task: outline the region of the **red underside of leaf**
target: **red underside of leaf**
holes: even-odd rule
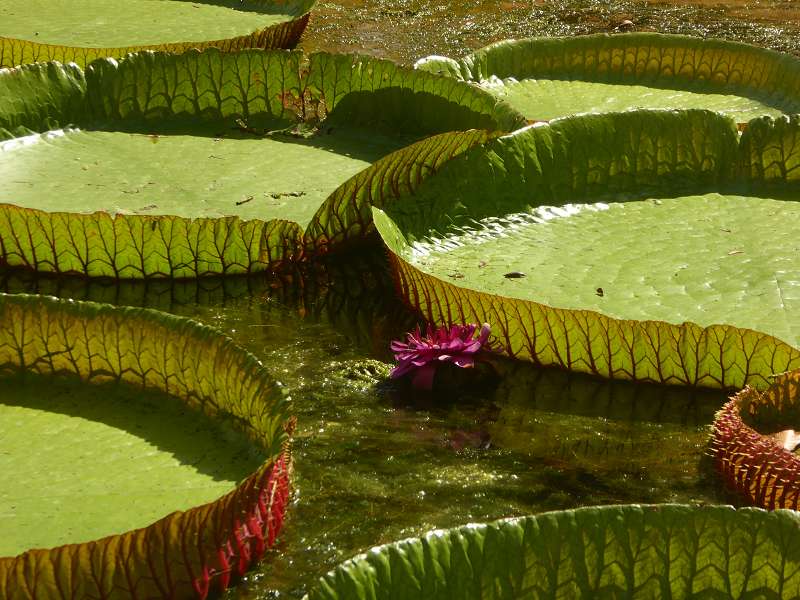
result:
[[[715,417],[711,446],[715,466],[729,487],[742,495],[750,504],[771,510],[781,508],[798,509],[800,502],[800,458],[782,447],[771,437],[763,435],[745,423],[741,415],[741,395],[752,391],[746,390],[725,404]]]
[[[258,498],[257,503],[251,506],[239,517],[234,518],[233,528],[228,538],[220,547],[215,557],[211,557],[211,564],[203,565],[201,575],[192,582],[198,598],[205,599],[211,590],[224,591],[234,580],[243,575],[251,565],[262,557],[267,549],[273,545],[282,527],[290,493],[289,464],[288,454],[284,453],[260,478]]]
[[[82,544],[74,544],[48,550],[32,550],[15,557],[0,559],[0,595],[4,600],[53,598],[66,599],[93,598],[113,600],[120,598],[205,598],[222,592],[245,573],[274,543],[282,527],[290,493],[290,456],[287,449],[272,464],[264,467],[219,501],[184,512],[174,513],[146,528]]]

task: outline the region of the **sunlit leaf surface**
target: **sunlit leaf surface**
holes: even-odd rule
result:
[[[175,0],[5,0],[0,5],[0,67],[12,67],[22,64],[55,60],[66,63],[71,61],[83,66],[100,57],[122,57],[131,52],[146,50],[182,52],[192,48],[216,47],[228,52],[248,48],[291,48],[296,45],[307,24],[315,0],[202,0],[191,2]]]
[[[466,130],[509,130],[523,122],[521,116],[474,86],[373,59],[317,53],[304,65],[302,53],[251,50],[228,54],[214,49],[180,55],[141,53],[118,61],[97,60],[84,72],[73,65],[38,64],[0,72],[0,139],[0,180],[0,258],[7,264],[41,271],[121,278],[179,277],[260,272],[339,242],[368,234],[369,203],[412,188],[449,158],[488,138],[489,133],[466,131],[424,141],[409,153],[386,158],[356,180],[351,178],[381,158],[429,134]]]
[[[604,597],[651,598],[702,596],[782,598],[781,589],[793,596],[799,585],[800,522],[794,511],[764,512],[759,510],[662,504],[658,505],[593,507],[431,532],[425,536],[379,547],[347,562],[321,579],[308,596],[308,600],[362,599],[502,599]]]
[[[760,116],[776,116],[800,112],[800,61],[792,56],[732,41],[710,40],[687,36],[636,33],[610,36],[602,34],[561,38],[536,38],[498,42],[457,60],[430,57],[417,62],[418,68],[478,83],[522,112],[530,120],[543,121],[578,113],[602,113],[636,109],[708,109],[730,116],[741,123]]]
[[[567,118],[492,140],[451,160],[414,193],[375,210],[378,227],[389,249],[402,294],[430,320],[437,323],[491,323],[499,346],[509,355],[607,377],[728,388],[751,384],[763,387],[771,374],[800,366],[800,331],[797,327],[800,268],[793,249],[800,173],[799,121],[793,117],[755,119],[739,141],[733,121],[706,111],[648,111]]]

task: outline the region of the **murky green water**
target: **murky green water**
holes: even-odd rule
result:
[[[430,529],[554,509],[623,502],[729,502],[703,459],[709,423],[725,396],[721,393],[607,382],[497,359],[473,372],[451,372],[444,375],[459,392],[421,394],[386,380],[389,367],[388,342],[413,326],[415,319],[391,297],[391,284],[379,252],[369,264],[347,258],[348,268],[313,268],[272,279],[207,280],[197,283],[86,284],[72,280],[6,278],[5,289],[152,306],[195,318],[218,327],[257,355],[288,388],[299,423],[294,442],[295,493],[285,530],[277,545],[229,598],[298,598],[317,577],[343,560],[374,545],[422,533]]]

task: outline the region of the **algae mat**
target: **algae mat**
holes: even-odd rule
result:
[[[83,542],[147,526],[175,510],[183,510],[218,499],[235,488],[236,484],[257,469],[264,460],[250,440],[232,428],[204,417],[167,395],[120,385],[89,386],[73,380],[29,377],[0,379],[0,472],[7,474],[0,495],[0,513],[4,534],[0,540],[0,556],[12,556],[32,548],[45,548]]]
[[[364,53],[410,64],[425,55],[462,56],[498,40],[536,37],[575,36],[605,32],[614,33],[629,31],[692,35],[702,38],[731,39],[798,55],[800,51],[800,7],[797,3],[778,0],[719,2],[714,0],[645,2],[638,0],[562,0],[558,2],[508,1],[498,10],[498,0],[417,0],[400,5],[390,0],[327,0],[316,4],[314,15],[301,43],[308,51],[320,49]]]

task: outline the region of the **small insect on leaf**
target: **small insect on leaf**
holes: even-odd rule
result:
[[[596,295],[600,297],[604,297],[604,291],[602,287],[598,287],[596,290]]]
[[[516,279],[526,277],[526,274],[518,271],[511,271],[513,272],[506,273],[503,277],[510,279]]]

